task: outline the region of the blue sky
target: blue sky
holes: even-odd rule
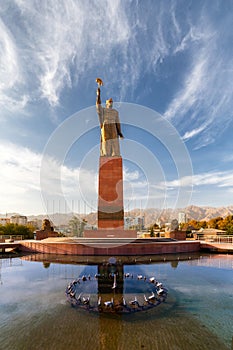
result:
[[[0,8],[0,110],[1,129],[0,133],[0,213],[17,212],[28,215],[43,213],[47,211],[96,210],[99,148],[99,129],[95,109],[96,77],[103,78],[102,100],[112,97],[119,112],[125,138],[121,143],[121,150],[124,161],[125,205],[129,207],[181,207],[191,204],[203,206],[232,206],[233,182],[233,140],[232,136],[233,94],[233,36],[232,32],[233,16],[233,2],[229,0],[91,1],[63,0],[4,0]]]

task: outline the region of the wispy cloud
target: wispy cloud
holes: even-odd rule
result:
[[[8,102],[8,107],[16,105],[22,108],[31,100],[44,99],[52,106],[58,106],[63,87],[72,87],[83,75],[87,76],[94,70],[108,78],[112,86],[108,90],[114,89],[120,101],[124,98],[129,90],[133,92],[140,84],[141,77],[147,72],[151,72],[155,75],[165,58],[174,56],[183,53],[187,54],[187,61],[190,69],[181,73],[182,86],[170,103],[165,113],[166,118],[181,118],[193,108],[200,109],[202,104],[206,107],[215,108],[220,111],[232,93],[232,88],[226,85],[229,93],[217,90],[221,82],[228,76],[223,73],[224,67],[228,72],[232,72],[232,63],[226,65],[226,58],[221,40],[224,26],[217,28],[212,22],[206,9],[201,11],[197,21],[190,11],[187,4],[187,18],[182,17],[179,12],[181,6],[175,1],[168,2],[159,1],[150,6],[150,11],[145,11],[144,4],[139,2],[111,1],[104,0],[100,2],[90,1],[59,0],[55,2],[51,1],[31,1],[15,0],[6,5],[0,13],[1,18],[0,25],[1,33],[0,41],[2,48],[1,63],[0,67],[3,84],[0,91],[2,101]],[[219,58],[216,66],[216,57]],[[13,91],[8,90],[14,86]]]
[[[194,175],[191,177],[186,177],[178,179],[171,181],[167,181],[163,184],[168,188],[170,188],[185,187],[191,183],[193,183],[194,188],[195,190],[195,186],[205,186],[207,185],[219,187],[219,188],[226,187],[232,188],[233,186],[233,172],[229,171],[221,172],[222,171],[217,171],[215,172],[207,172],[199,174]]]
[[[20,0],[15,0],[10,4],[6,4],[0,13],[0,45],[2,49],[0,68],[1,72],[1,78],[0,97],[3,102],[8,102],[8,109],[12,99],[12,106],[18,102],[20,108],[27,104],[26,96],[30,94],[30,100],[45,98],[52,107],[58,105],[61,92],[65,86],[70,87],[79,80],[80,76],[94,66],[99,65],[103,66],[111,60],[112,51],[118,46],[124,45],[129,39],[130,28],[121,1],[103,1],[99,3],[68,0],[54,2],[50,1],[35,1],[27,2]],[[124,62],[121,69],[128,70],[125,65],[127,61],[123,54]],[[9,91],[13,87],[18,93],[16,97],[13,90]]]
[[[0,15],[3,19],[1,27],[2,37],[1,41],[4,46],[6,54],[2,59],[6,77],[12,76],[11,84],[15,82],[18,89],[18,97],[25,105],[27,101],[25,97],[30,95],[31,100],[42,98],[46,99],[52,107],[59,104],[60,95],[64,87],[70,87],[78,81],[82,75],[96,69],[111,81],[112,88],[118,90],[119,100],[123,99],[129,89],[133,91],[139,85],[141,76],[145,71],[156,70],[165,57],[184,49],[190,41],[200,40],[197,33],[191,29],[182,37],[182,28],[176,15],[177,7],[173,1],[171,7],[161,1],[155,6],[151,6],[151,11],[144,11],[141,3],[127,3],[121,0],[96,2],[91,0],[87,2],[70,0],[48,1],[33,1],[14,0],[10,7],[6,5]],[[6,90],[2,90],[2,95],[6,94]],[[17,101],[16,96],[10,96]]]
[[[191,138],[196,138],[196,149],[204,146],[215,141],[215,138],[227,128],[232,119],[232,107],[233,89],[231,84],[233,63],[229,58],[230,51],[232,54],[232,48],[227,48],[224,36],[226,27],[230,24],[230,17],[226,16],[226,21],[224,27],[221,21],[217,22],[213,21],[206,8],[203,8],[202,14],[198,22],[189,19],[190,30],[182,39],[180,43],[174,50],[174,54],[186,53],[189,64],[189,68],[185,68],[181,77],[181,87],[175,94],[163,116],[171,120],[180,130],[184,130],[184,140]]]
[[[24,144],[28,142],[28,148],[10,143],[0,143],[1,152],[0,195],[3,211],[8,207],[29,208],[30,203],[40,202],[40,166],[43,155],[30,151],[30,132],[38,122],[39,116],[44,115],[40,146],[51,130],[45,122],[49,114],[57,115],[68,106],[62,104],[69,94],[73,102],[74,93],[79,99],[79,82],[82,81],[82,90],[89,89],[90,80],[94,82],[93,76],[99,75],[103,78],[107,92],[120,101],[128,100],[141,101],[143,96],[152,98],[148,103],[154,105],[158,102],[165,115],[177,129],[183,140],[188,141],[187,146],[196,149],[207,146],[218,138],[219,144],[221,135],[232,124],[233,92],[232,29],[232,11],[228,11],[224,5],[209,6],[208,1],[203,2],[170,0],[147,1],[147,7],[144,1],[105,0],[101,1],[63,0],[10,0],[1,3],[0,14],[0,113],[0,120],[4,119],[2,134],[12,140],[17,135],[17,141],[24,137]],[[219,171],[194,175],[192,179],[186,178],[161,184],[152,177],[150,183],[137,171],[124,168],[124,179],[129,185],[131,193],[136,196],[142,196],[148,186],[154,189],[153,196],[168,189],[177,189],[193,182],[196,190],[205,185],[220,189],[231,189],[232,173]],[[97,174],[86,169],[72,168],[50,158],[48,161],[52,171],[48,175],[48,194],[52,196],[56,194],[57,186],[60,186],[64,196],[70,198],[76,189],[82,195],[96,200],[97,190]],[[217,167],[224,161],[232,161],[231,154],[218,155]],[[30,125],[24,126],[25,119],[19,119],[21,113],[31,118]],[[160,91],[161,101],[156,99],[157,87]],[[232,148],[231,140],[228,140],[228,150]],[[78,188],[78,181],[82,182],[82,189]],[[53,171],[60,167],[60,173]],[[233,9],[229,3],[228,9]]]
[[[123,176],[125,181],[127,181],[131,182],[137,180],[139,180],[140,176],[139,172],[137,170],[133,171],[131,171],[126,167],[124,167],[124,171]]]
[[[4,23],[0,17],[0,47],[1,51],[0,62],[0,73],[1,77],[0,88],[0,107],[2,110],[7,109],[14,112],[19,109],[23,109],[27,103],[29,98],[27,94],[19,92],[19,87],[22,80],[22,74],[19,54],[18,56],[17,45],[15,39],[7,27]]]
[[[0,212],[3,213],[6,211],[19,211],[33,214],[44,211],[43,204],[41,198],[41,185],[40,178],[42,155],[34,152],[27,148],[14,144],[0,142],[0,149],[1,156],[0,161],[0,166],[1,170],[0,175]],[[64,196],[69,192],[71,184],[74,185],[76,179],[77,183],[77,169],[71,169],[65,166],[60,165],[57,161],[51,158],[48,160],[49,164],[49,169],[51,172],[46,180],[49,183],[47,189],[49,189],[47,196],[51,194],[56,198],[56,189],[57,183],[63,182],[64,192],[65,192]],[[57,176],[57,168],[61,169],[61,177]],[[88,188],[88,183],[86,183],[86,188]],[[54,172],[51,171],[53,168]]]
[[[166,118],[170,119],[174,117],[180,118],[186,114],[199,100],[201,95],[202,95],[204,86],[203,87],[203,82],[205,74],[205,67],[207,64],[206,57],[203,55],[194,65],[192,69],[187,76],[184,83],[184,87],[177,95],[172,101],[170,105],[164,115]]]
[[[203,125],[202,125],[199,127],[190,131],[188,131],[183,135],[182,139],[185,141],[195,136],[196,136],[204,130],[205,130],[209,123],[207,122]]]

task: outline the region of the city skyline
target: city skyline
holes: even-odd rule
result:
[[[0,10],[0,43],[2,50],[0,61],[1,82],[0,89],[1,126],[0,133],[0,213],[13,212],[29,215],[47,213],[47,203],[66,201],[68,208],[72,209],[72,201],[82,201],[89,207],[97,205],[97,193],[99,150],[99,126],[95,110],[96,86],[95,80],[99,75],[103,80],[102,99],[113,98],[115,107],[119,113],[125,138],[121,143],[121,151],[124,162],[124,177],[125,203],[138,201],[143,209],[151,206],[159,208],[182,208],[189,205],[221,207],[232,205],[233,181],[233,141],[231,136],[233,95],[232,30],[233,5],[230,0],[196,1],[140,1],[134,2],[114,1],[104,1],[99,4],[94,1],[35,1],[27,2],[15,0],[4,2]]]

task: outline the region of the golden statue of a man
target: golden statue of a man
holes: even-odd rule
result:
[[[118,157],[120,156],[119,137],[123,139],[119,117],[118,111],[112,108],[113,106],[113,102],[112,97],[106,101],[106,108],[101,105],[100,89],[100,85],[104,85],[103,84],[100,78],[97,78],[96,81],[98,84],[96,103],[97,112],[99,119],[101,131],[101,143],[100,154],[101,156],[114,157],[114,156]]]

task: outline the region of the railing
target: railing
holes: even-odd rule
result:
[[[218,243],[224,243],[233,244],[233,236],[224,236],[220,237],[220,236],[216,238],[215,242]]]
[[[233,244],[233,236],[229,236],[223,235],[225,236],[218,236],[209,238],[201,237],[200,236],[199,240],[212,243],[225,244]]]
[[[2,241],[4,241],[8,239],[11,239],[15,241],[22,240],[23,240],[23,236],[21,235],[0,235],[0,241],[4,240]]]

